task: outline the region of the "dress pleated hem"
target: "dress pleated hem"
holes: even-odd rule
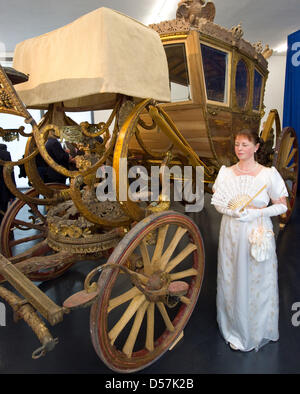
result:
[[[247,353],[252,351],[255,350],[255,352],[259,351],[260,349],[266,345],[271,342],[277,342],[279,339],[279,337],[275,338],[263,338],[259,345],[250,347],[249,349],[245,349],[238,340],[234,337],[228,336],[230,337],[226,338],[222,335],[226,343],[226,344],[230,345],[231,344],[237,348],[236,350]]]

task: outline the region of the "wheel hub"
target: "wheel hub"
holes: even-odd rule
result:
[[[154,291],[162,289],[167,283],[168,281],[168,275],[165,273],[161,271],[156,271],[150,276],[148,282],[146,286],[147,290]]]
[[[147,283],[145,287],[145,294],[147,299],[152,302],[161,302],[167,294],[168,292],[168,287],[170,283],[171,277],[170,279],[170,275],[165,272],[159,271],[155,271],[149,278]]]

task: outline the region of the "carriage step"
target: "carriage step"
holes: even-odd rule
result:
[[[57,305],[30,280],[17,268],[7,259],[0,253],[0,274],[23,296],[36,310],[40,312],[43,317],[52,325],[56,324],[63,320],[64,309]]]
[[[187,283],[183,281],[174,281],[172,282],[171,282],[168,288],[169,295],[174,296],[180,297],[186,295],[186,294],[188,291],[189,287],[188,283]]]
[[[74,309],[87,307],[91,305],[95,300],[99,293],[99,291],[95,291],[89,292],[85,290],[82,290],[82,291],[75,293],[66,299],[63,303],[63,307],[64,307],[71,310]]]

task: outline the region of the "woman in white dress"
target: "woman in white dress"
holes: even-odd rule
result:
[[[235,135],[235,152],[239,162],[231,167],[222,166],[213,187],[214,194],[212,198],[212,203],[219,212],[223,214],[220,230],[218,254],[217,299],[217,320],[222,335],[232,349],[244,351],[257,350],[269,341],[275,341],[279,340],[278,325],[278,316],[279,312],[278,301],[277,261],[275,240],[272,231],[273,226],[270,217],[280,215],[287,211],[286,200],[288,194],[283,179],[274,167],[269,168],[261,165],[255,160],[256,154],[260,146],[260,139],[254,131],[244,130]],[[261,223],[271,237],[268,257],[264,262],[253,257],[251,253],[249,237],[253,229],[257,229]],[[217,195],[230,192],[233,196],[244,190],[248,191],[248,195],[252,197],[264,187],[265,187],[251,202],[249,206],[242,212],[238,210],[218,205]],[[271,199],[272,204],[268,206]]]

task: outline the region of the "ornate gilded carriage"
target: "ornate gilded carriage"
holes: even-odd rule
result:
[[[213,23],[215,11],[213,3],[185,1],[178,4],[177,19],[146,27],[119,13],[101,8],[58,30],[19,44],[15,51],[14,67],[23,73],[0,68],[0,112],[21,116],[33,128],[31,133],[25,132],[23,126],[13,130],[0,129],[2,138],[8,139],[20,134],[27,138],[24,157],[16,162],[2,162],[6,183],[17,198],[5,214],[1,226],[0,279],[13,285],[22,297],[17,296],[4,286],[0,285],[0,295],[33,329],[43,346],[33,353],[34,359],[53,349],[56,344],[39,313],[52,325],[59,323],[72,309],[91,305],[91,337],[96,352],[111,369],[120,372],[133,372],[148,366],[178,341],[198,299],[204,274],[204,247],[199,229],[187,215],[169,210],[170,202],[163,199],[142,201],[121,198],[122,186],[127,198],[130,183],[122,178],[121,163],[124,158],[128,169],[133,165],[149,168],[153,165],[203,167],[205,188],[209,192],[220,166],[233,164],[232,135],[234,131],[246,128],[258,130],[264,113],[263,100],[266,79],[268,50],[243,40],[241,25],[227,30]],[[266,141],[265,164],[276,166],[284,177],[290,191],[288,215],[282,221],[287,221],[293,209],[297,184],[298,166],[298,147],[293,128],[281,130],[277,110],[272,110],[262,130],[262,138]],[[89,273],[84,282],[82,291],[73,295],[59,307],[31,282],[52,279],[62,274],[76,261],[92,260],[108,259]],[[48,153],[44,145],[50,132],[75,146],[82,153],[76,156],[76,169],[70,170],[58,165]],[[116,201],[100,201],[97,197],[98,169],[111,163],[116,175]],[[39,153],[49,166],[70,178],[70,185],[45,184],[40,177],[35,160]],[[112,109],[108,122],[76,124],[65,112],[98,110]],[[23,194],[11,181],[10,174],[14,165],[24,165],[32,189]],[[46,114],[38,125],[30,115],[28,108],[47,109]],[[26,205],[32,210],[27,220],[18,215]],[[90,34],[91,25],[100,29]],[[97,282],[92,279],[102,271]]]

